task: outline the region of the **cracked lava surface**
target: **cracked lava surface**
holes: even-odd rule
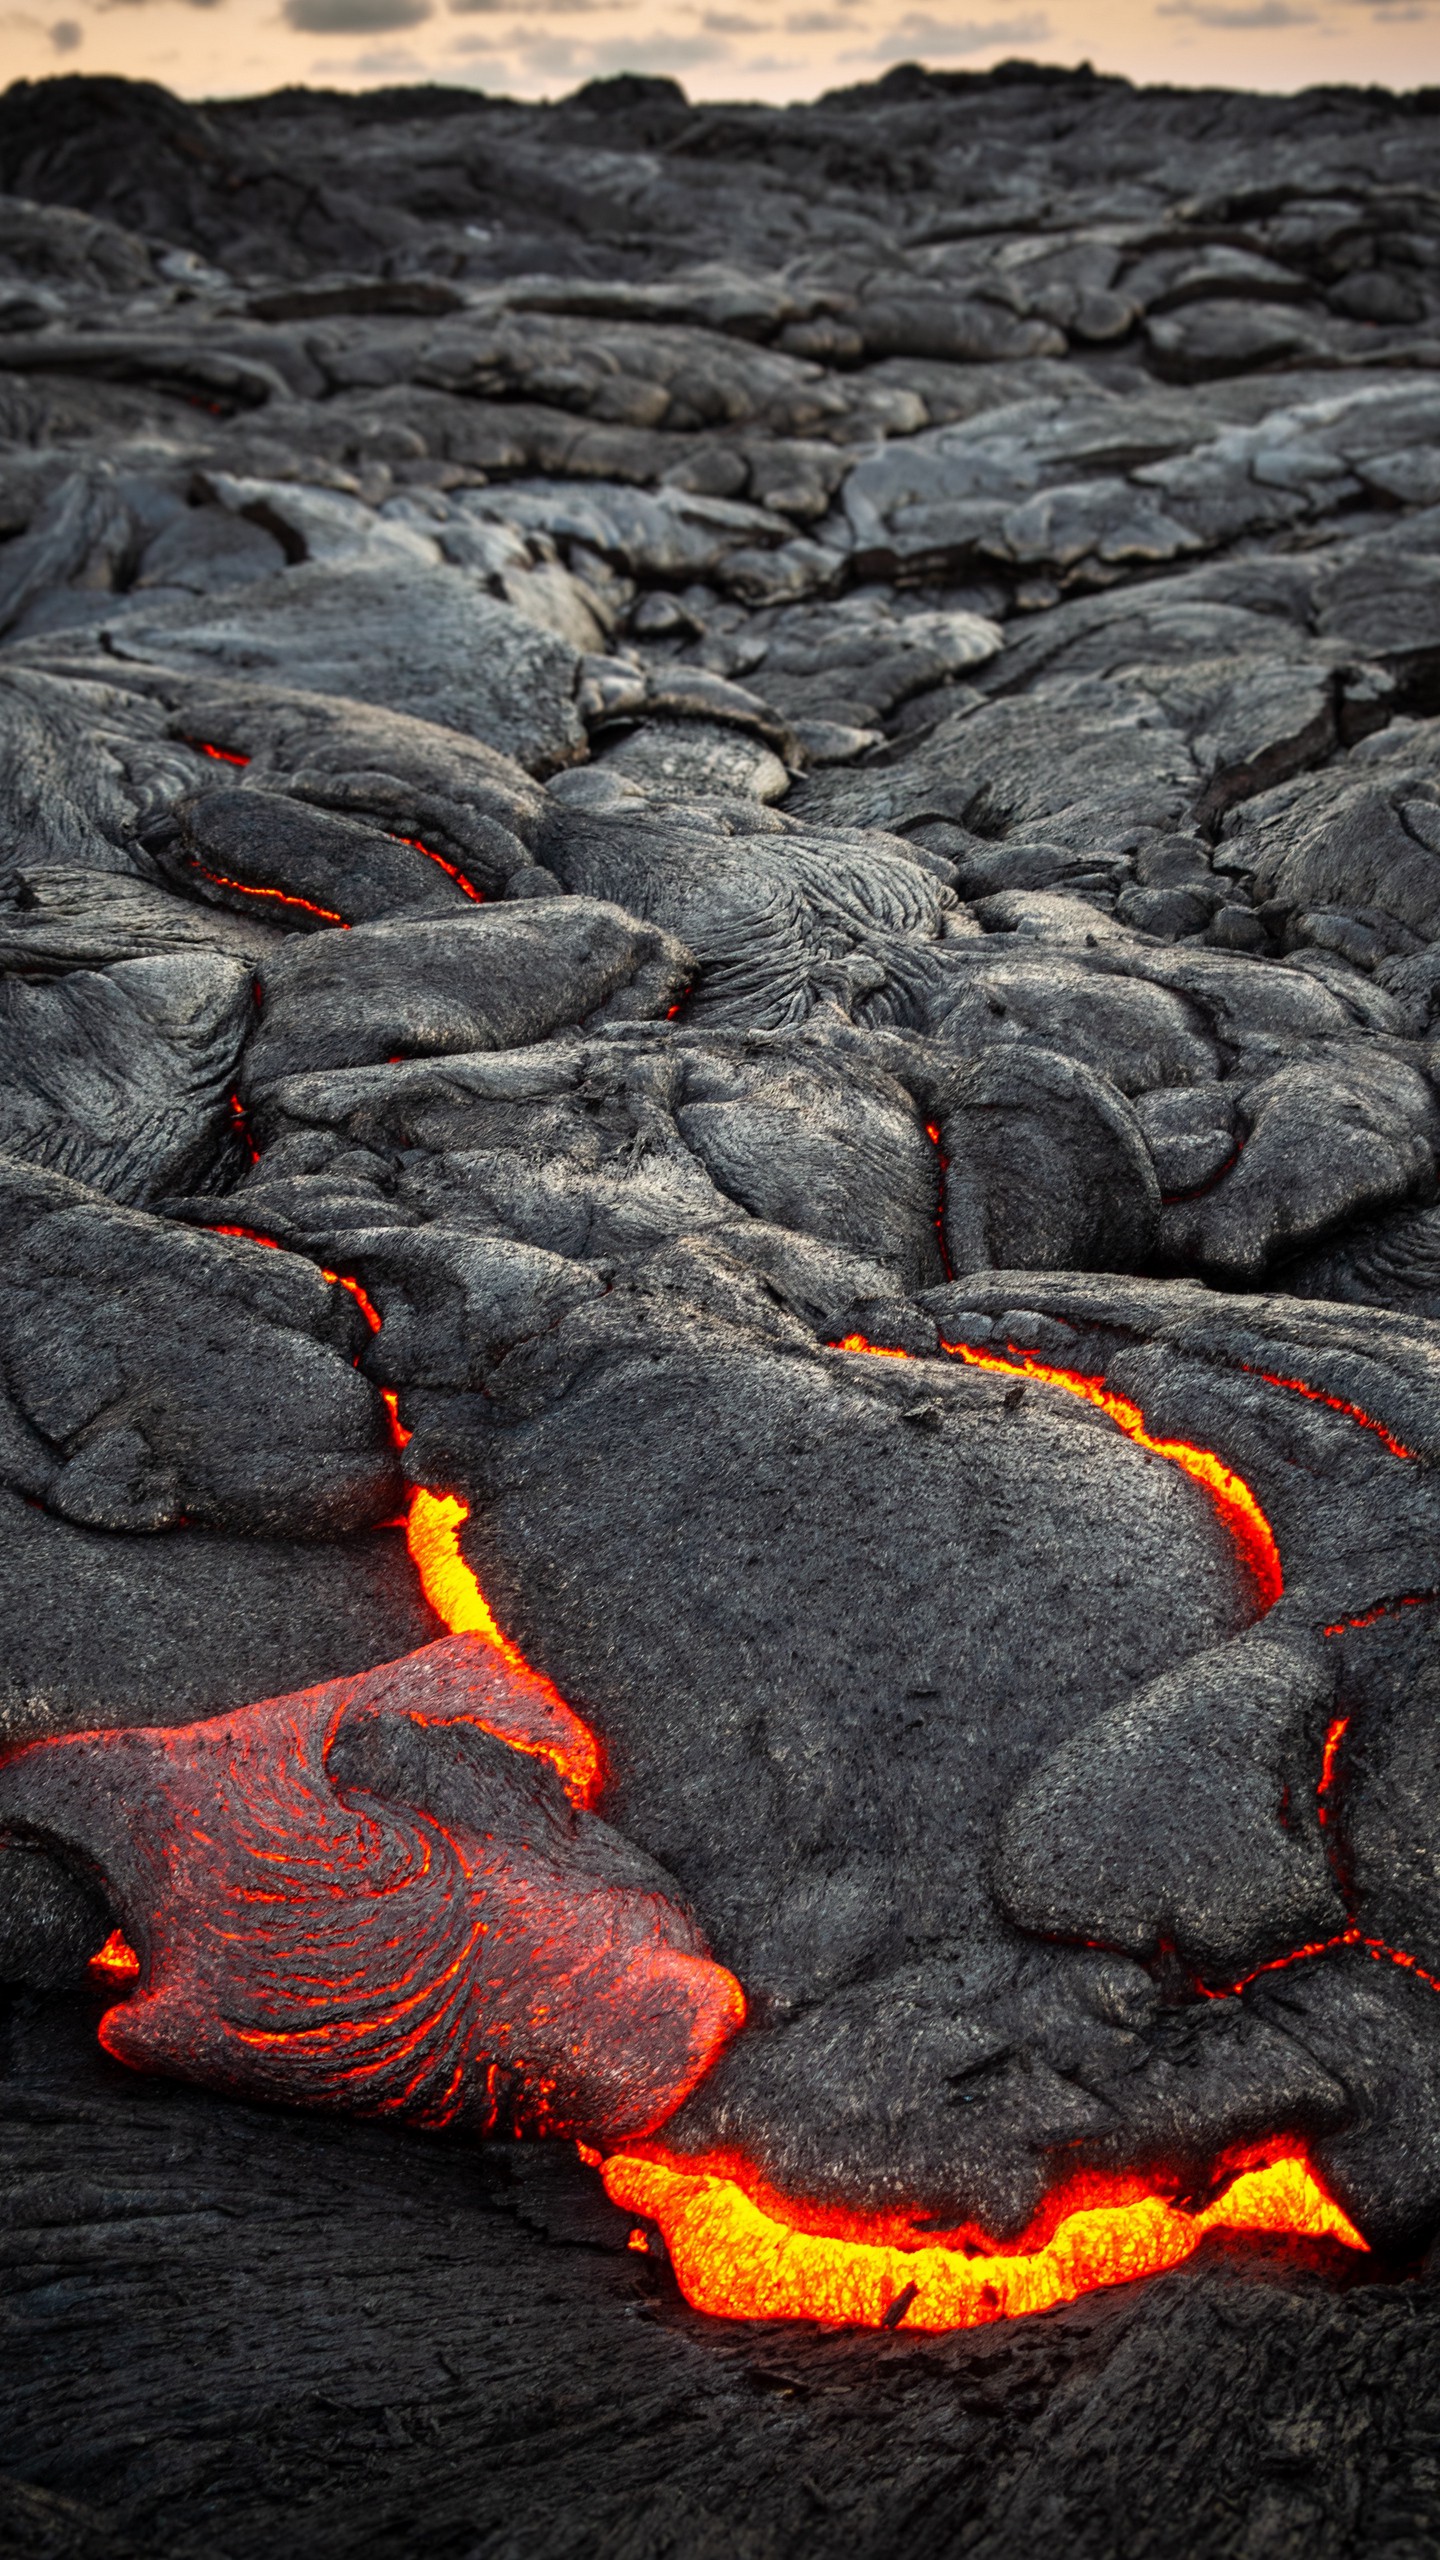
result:
[[[521,2560],[661,2549],[1135,2560],[1430,2535],[1440,2183],[1440,420],[1434,98],[1143,93],[1087,69],[898,70],[780,115],[627,73],[544,107],[464,91],[302,92],[201,106],[82,74],[0,100],[0,2146],[14,2199],[0,2540],[375,2560],[420,2543]]]

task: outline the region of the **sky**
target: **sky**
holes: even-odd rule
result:
[[[1440,0],[1114,0],[1097,24],[1091,0],[988,0],[996,15],[967,17],[946,6],[898,8],[895,0],[43,0],[29,9],[0,4],[0,82],[85,70],[156,79],[190,99],[254,94],[288,83],[353,89],[430,80],[530,99],[561,96],[592,76],[628,69],[673,74],[694,100],[751,99],[780,103],[876,76],[899,60],[978,70],[1009,57],[1094,66],[1142,81],[1289,91],[1326,81],[1377,82],[1396,89],[1440,82]]]

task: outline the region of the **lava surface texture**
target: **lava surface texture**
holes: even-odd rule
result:
[[[1435,92],[1222,98],[1015,63],[982,75],[905,66],[804,107],[691,107],[674,82],[626,73],[542,108],[439,87],[188,104],[123,80],[23,82],[0,99],[0,2151],[8,2205],[0,2547],[66,2560],[832,2560],[1030,2560],[1419,2560],[1440,2526],[1440,271]]]

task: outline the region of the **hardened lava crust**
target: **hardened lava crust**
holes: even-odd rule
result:
[[[1421,2560],[1440,2521],[1440,93],[1184,93],[1014,62],[982,76],[901,69],[801,107],[691,106],[674,82],[624,75],[542,108],[445,88],[191,104],[119,79],[18,84],[0,97],[0,2119],[7,2213],[0,2549],[53,2560],[1019,2560]]]

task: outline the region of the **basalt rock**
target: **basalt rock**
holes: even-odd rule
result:
[[[1075,2552],[1080,2560],[1429,2548],[1440,2066],[1435,1469],[1440,1453],[1440,257],[1433,94],[1205,95],[1018,63],[981,75],[905,66],[804,107],[690,106],[674,81],[628,74],[540,108],[451,88],[181,103],[138,83],[60,79],[0,101],[0,1004],[0,2135],[14,2189],[0,2542],[61,2552],[557,2555]]]

